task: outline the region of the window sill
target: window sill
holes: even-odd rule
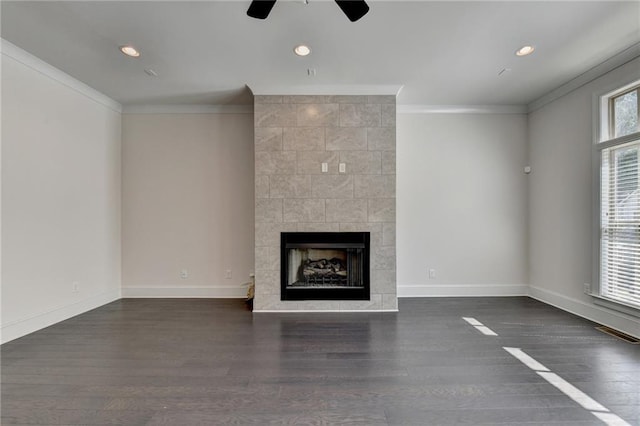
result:
[[[613,310],[624,313],[628,315],[636,317],[640,317],[640,309],[635,307],[618,302],[611,299],[605,298],[601,296],[593,294],[589,294],[592,296],[594,304]]]

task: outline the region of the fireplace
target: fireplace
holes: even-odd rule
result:
[[[297,311],[372,312],[397,311],[396,264],[396,92],[389,86],[353,88],[356,93],[332,93],[333,87],[320,85],[314,88],[317,94],[295,93],[276,94],[254,91],[255,254],[255,312]],[[368,232],[367,237],[361,235],[349,240],[349,232]],[[281,233],[309,233],[298,237]],[[314,233],[326,232],[319,240]]]
[[[281,300],[370,300],[369,265],[370,259],[369,250],[370,234],[366,232],[282,232],[281,237]]]

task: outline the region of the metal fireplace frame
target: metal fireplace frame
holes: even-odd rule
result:
[[[281,301],[318,300],[370,300],[370,232],[282,232],[281,237]],[[305,248],[328,249],[362,248],[362,276],[363,286],[355,288],[342,287],[338,288],[304,288],[288,286],[288,263],[289,255],[288,250]]]

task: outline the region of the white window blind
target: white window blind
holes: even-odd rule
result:
[[[640,310],[640,81],[635,81],[599,97],[599,130],[595,146],[598,158],[600,182],[599,195],[599,235],[597,295],[611,302]]]
[[[600,250],[600,295],[608,299],[640,309],[640,166],[640,139],[632,142],[612,146],[601,151],[601,160],[600,221],[601,227]]]

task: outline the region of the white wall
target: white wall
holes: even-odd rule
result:
[[[2,201],[2,341],[5,342],[114,300],[120,298],[120,115],[117,104],[3,40],[2,49]],[[75,282],[79,291],[73,292]]]
[[[592,148],[593,144],[592,117],[593,99],[595,95],[640,78],[640,58],[629,63],[554,101],[529,114],[529,153],[532,170],[530,177],[530,294],[534,297],[567,310],[635,335],[640,335],[640,320],[593,304],[593,298],[583,292],[583,283],[593,283],[592,272],[592,219]]]
[[[124,114],[122,129],[118,104],[3,41],[2,46],[2,293],[2,341],[7,341],[119,298],[121,289],[126,297],[241,297],[253,263],[253,114]],[[397,114],[397,272],[400,296],[469,296],[529,294],[546,302],[636,335],[640,334],[639,320],[595,305],[591,297],[583,293],[583,283],[592,281],[591,186],[592,94],[639,77],[640,60],[634,61],[527,115],[517,114]],[[533,173],[525,177],[523,167],[530,163]],[[188,270],[189,278],[179,279],[182,269]],[[427,276],[430,268],[437,270],[435,279]],[[120,172],[121,136],[124,142]],[[121,198],[123,238],[120,234]],[[232,279],[225,278],[226,270],[232,270]]]
[[[527,131],[526,114],[423,114],[399,113],[397,119],[397,215],[398,292],[400,296],[465,296],[526,295],[527,273],[527,177],[522,171],[527,162]],[[435,269],[436,278],[429,278],[428,269]]]
[[[241,297],[246,294],[246,287],[254,262],[254,195],[253,114],[123,114],[123,297]],[[183,280],[179,273],[186,269],[189,277]],[[231,270],[232,278],[226,278],[226,270]]]

